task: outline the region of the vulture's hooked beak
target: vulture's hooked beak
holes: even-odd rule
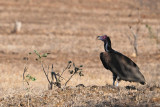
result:
[[[97,40],[102,40],[101,37],[102,36],[97,36]]]
[[[102,40],[103,42],[103,40],[102,36],[97,36],[97,40]]]

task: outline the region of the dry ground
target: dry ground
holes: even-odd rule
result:
[[[80,77],[76,76],[69,82],[68,87],[61,89],[56,88],[52,91],[47,91],[47,81],[42,71],[41,65],[34,60],[30,60],[27,66],[29,67],[28,72],[26,72],[37,78],[36,82],[30,82],[31,89],[29,94],[30,96],[29,104],[32,106],[97,106],[117,106],[115,105],[124,106],[130,105],[131,106],[160,106],[160,57],[159,46],[154,38],[150,36],[146,24],[150,25],[155,36],[157,35],[157,31],[160,30],[160,2],[157,0],[127,0],[125,1],[113,0],[46,0],[0,0],[0,69],[0,106],[27,106],[28,102],[28,92],[22,78],[23,71],[26,63],[24,59],[29,52],[33,52],[34,49],[41,53],[48,52],[52,53],[48,57],[45,62],[48,65],[54,64],[54,69],[57,73],[63,70],[69,60],[73,61],[78,65],[84,64],[84,77]],[[121,82],[119,88],[112,87],[112,76],[111,72],[104,69],[99,59],[99,53],[104,51],[102,42],[96,40],[96,35],[101,35],[106,34],[110,36],[112,41],[112,47],[116,50],[128,56],[137,63],[141,71],[144,75],[148,85],[142,86],[136,83]],[[134,50],[127,37],[127,35],[132,36],[128,26],[132,26],[135,32],[136,31],[139,16],[137,7],[139,9],[141,20],[138,41],[138,47],[139,57],[131,57]],[[19,21],[22,22],[22,29],[18,34],[12,33],[15,21]],[[135,87],[133,90],[129,90],[124,87],[129,85]],[[74,87],[79,84],[83,84],[87,87]],[[67,78],[69,74],[65,73],[65,78]]]

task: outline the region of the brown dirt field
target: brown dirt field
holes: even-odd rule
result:
[[[160,1],[156,0],[127,0],[123,1],[117,0],[47,0],[0,0],[0,78],[0,106],[38,106],[36,107],[44,106],[48,107],[57,106],[131,106],[160,106],[160,43],[157,43],[155,38],[150,36],[149,31],[146,27],[146,23],[150,26],[154,35],[158,35],[160,40]],[[119,87],[112,87],[112,73],[104,68],[99,58],[99,54],[104,51],[102,42],[95,39],[97,35],[107,34],[111,38],[113,50],[114,49],[126,55],[136,62],[139,67],[141,72],[144,74],[147,84],[143,86],[137,83],[131,83],[123,81],[119,83]],[[32,56],[27,65],[30,69],[26,72],[36,77],[37,81],[30,83],[30,91],[26,91],[26,85],[23,80],[22,76],[24,68],[26,64],[24,57],[26,57],[29,52],[33,52],[34,49],[41,53],[49,52],[51,54],[46,58],[45,63],[49,65],[53,64],[55,72],[59,72],[63,70],[70,59],[78,65],[84,65],[83,70],[84,76],[82,77],[76,76],[72,78],[67,87],[61,89],[55,88],[51,91],[48,90],[47,85],[47,81],[43,72],[40,64],[33,60],[36,56]],[[132,57],[134,50],[127,37],[127,35],[132,37],[132,34],[128,26],[132,26],[133,30],[136,31],[138,20],[138,7],[139,9],[141,21],[139,25],[140,29],[138,33],[138,47],[139,57]],[[22,22],[22,30],[18,33],[12,33],[15,21],[19,21]],[[84,84],[86,87],[75,87],[79,84]],[[68,78],[69,74],[64,74],[65,78]],[[124,87],[133,87],[133,89],[128,89]]]

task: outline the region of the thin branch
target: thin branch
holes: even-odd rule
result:
[[[129,40],[131,45],[133,45],[133,43],[129,35],[127,35],[127,36]]]
[[[134,32],[131,26],[129,26],[130,29],[133,35],[133,37],[136,37],[137,36]]]
[[[23,77],[23,81],[25,78],[25,72],[27,71],[27,67],[24,68]]]
[[[26,70],[27,72],[27,67],[24,68],[23,76],[23,80],[25,80],[27,84],[28,85],[30,84],[28,83],[30,82],[26,81],[25,76]]]
[[[55,74],[59,77],[60,77],[65,80],[65,78],[61,76],[60,75],[59,73]]]
[[[51,75],[52,81],[51,79],[52,84],[54,80],[53,75],[54,75],[53,72],[53,63],[52,66],[52,70]]]
[[[55,78],[57,83],[58,80],[56,74],[53,70],[53,65],[52,63],[52,68],[51,77],[53,81],[53,75]]]
[[[66,82],[65,85],[65,87],[70,80],[76,73],[75,71]]]
[[[133,27],[129,27],[133,35],[134,39],[134,45],[133,43],[134,47],[134,48],[136,55],[138,55],[137,44],[137,39],[138,35],[134,33],[133,29],[131,28]]]
[[[66,72],[66,68],[67,70],[70,64],[69,62],[68,64],[65,69],[64,69],[59,77],[62,77],[63,74],[65,70]]]
[[[65,87],[70,80],[77,72],[78,71],[76,67],[74,62],[73,61],[74,72],[66,82],[65,85]]]
[[[43,71],[49,83],[51,84],[51,83],[45,70],[43,66],[43,64],[41,64],[41,65],[43,69]]]
[[[47,76],[48,76],[49,72],[49,66],[48,64]]]

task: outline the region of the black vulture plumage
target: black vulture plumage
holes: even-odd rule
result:
[[[101,52],[100,54],[100,58],[104,67],[109,70],[113,73],[113,85],[115,85],[116,78],[118,81],[117,80],[117,85],[118,87],[118,83],[121,79],[122,80],[133,82],[138,82],[144,85],[145,83],[145,79],[141,72],[140,73],[139,68],[131,59],[124,55],[112,49],[111,45],[111,41],[109,37],[106,35],[102,36],[99,36],[97,37],[98,39],[103,41],[104,42],[104,46],[105,52]]]

